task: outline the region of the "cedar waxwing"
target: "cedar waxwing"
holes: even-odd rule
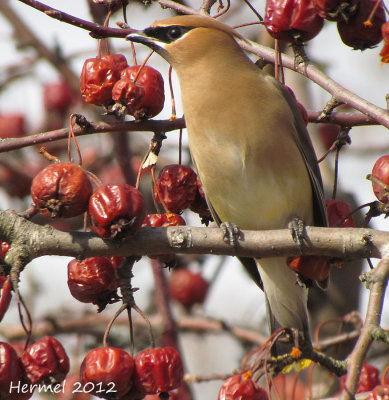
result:
[[[306,225],[327,226],[321,177],[315,153],[300,112],[295,101],[286,89],[271,76],[267,75],[248,58],[234,39],[242,37],[231,28],[212,18],[203,16],[178,16],[157,22],[146,29],[129,35],[127,39],[147,45],[168,61],[176,71],[179,81],[191,155],[202,183],[211,212],[218,223],[231,223],[245,230],[261,230],[286,228],[293,219],[299,217]],[[255,260],[257,267],[253,270],[254,261],[246,258],[241,260],[253,277],[260,278],[266,297],[271,331],[280,328],[298,328],[309,342],[307,306],[307,286],[287,265],[285,257]]]

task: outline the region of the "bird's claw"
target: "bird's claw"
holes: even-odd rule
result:
[[[234,246],[237,244],[238,240],[242,238],[242,233],[239,227],[236,225],[232,223],[228,222],[224,222],[220,224],[220,227],[223,233],[223,240],[227,243],[232,246]]]
[[[289,221],[288,227],[291,233],[293,239],[299,247],[302,252],[304,244],[306,238],[305,237],[305,226],[304,222],[300,217],[296,216]]]

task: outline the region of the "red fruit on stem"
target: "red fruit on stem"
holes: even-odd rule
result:
[[[357,3],[357,10],[354,16],[347,21],[348,22],[342,21],[337,23],[337,26],[340,37],[344,44],[356,50],[364,50],[376,46],[382,39],[381,27],[386,21],[385,11],[383,6],[381,0],[353,0],[356,5]],[[371,13],[378,1],[380,3],[373,16],[369,19]]]
[[[87,175],[83,169],[72,163],[68,162],[66,163],[59,163],[51,164],[34,177],[31,187],[31,195],[34,203],[44,217],[59,218],[59,217],[68,218],[77,216],[87,211],[89,199],[92,194],[92,185]]]
[[[112,90],[114,85],[120,78],[120,72],[128,66],[125,56],[121,54],[112,54],[103,56],[100,58],[93,58],[85,60],[80,78],[80,88],[82,96],[87,103],[98,105],[103,105],[107,106],[112,103]]]
[[[90,198],[89,205],[89,214],[91,218],[92,225],[91,229],[100,236],[112,239],[118,237],[122,237],[135,235],[141,227],[146,215],[146,208],[142,194],[134,187],[127,184],[110,184],[98,187]]]
[[[79,262],[75,259],[69,262],[68,267],[68,285],[71,295],[80,302],[97,304],[101,310],[109,303],[117,300],[117,295],[116,291],[118,287],[118,283],[116,275],[116,268],[109,257],[91,257]]]
[[[135,369],[134,380],[138,389],[146,394],[154,394],[162,392],[167,392],[179,387],[183,382],[183,376],[184,376],[181,358],[177,350],[171,347],[164,347],[160,348],[153,348],[144,350],[138,353],[134,358],[135,364]]]
[[[372,181],[372,185],[374,193],[379,201],[385,203],[389,203],[389,187],[385,189],[385,185],[389,185],[389,155],[384,155],[379,158],[375,163],[373,167],[371,175],[383,184]]]
[[[40,339],[34,343],[28,346],[26,350],[22,354],[21,358],[27,377],[31,384],[48,383],[59,383],[63,381],[69,371],[69,359],[63,347],[59,341],[53,337],[47,336]]]
[[[320,139],[323,144],[324,148],[328,150],[337,139],[340,131],[340,126],[335,124],[327,123],[322,123],[318,124],[318,131]]]
[[[0,342],[0,398],[4,399],[8,399],[11,382],[13,386],[16,385],[22,380],[23,372],[21,364],[18,356],[16,352],[13,347],[9,344],[5,342]]]
[[[286,260],[289,267],[306,278],[309,279],[320,281],[327,279],[330,273],[332,266],[327,257],[323,257],[319,256],[309,255],[310,256],[290,257]]]
[[[163,110],[165,96],[164,95],[164,82],[161,73],[150,66],[144,65],[138,76],[138,71],[142,67],[138,65],[136,66],[132,66],[125,69],[121,72],[121,78],[126,78],[136,82],[144,87],[144,96],[138,106],[131,107],[130,113],[137,119],[153,118]]]
[[[112,91],[112,99],[116,102],[118,102],[126,107],[127,110],[130,115],[133,115],[140,106],[145,95],[145,89],[142,85],[127,78],[120,78],[115,84]]]
[[[157,203],[166,205],[168,211],[177,214],[181,212],[192,204],[196,196],[197,190],[197,176],[193,169],[187,166],[175,164],[172,164],[164,167],[160,172],[154,191],[154,198]]]
[[[329,224],[329,227],[355,227],[356,225],[354,220],[352,216],[351,216],[344,220],[351,212],[351,207],[347,202],[339,200],[331,199],[326,199],[325,202],[327,213],[328,220]]]
[[[72,89],[67,82],[63,81],[59,81],[46,84],[43,89],[43,100],[44,106],[47,111],[56,111],[62,113],[67,112],[70,107],[75,99],[75,94]]]
[[[300,41],[305,42],[310,40],[318,34],[322,28],[324,22],[323,18],[318,15],[314,6],[313,0],[267,0],[264,19],[266,28],[269,33],[273,38],[289,42]]]
[[[25,126],[25,118],[22,114],[14,112],[16,113],[8,113],[0,114],[0,138],[4,139],[7,138],[12,138],[21,137],[26,135]]]
[[[320,16],[330,21],[348,21],[352,15],[354,15],[357,9],[357,4],[352,0],[341,0],[343,1],[335,0],[314,0],[315,9]]]
[[[9,277],[4,280],[4,281],[0,283],[1,290],[0,299],[0,323],[4,317],[4,316],[8,309],[12,298],[12,284]],[[4,278],[5,277],[0,277],[0,278]]]
[[[209,285],[200,273],[196,273],[186,268],[181,268],[173,271],[170,278],[169,287],[170,294],[172,298],[180,303],[185,307],[189,309],[191,307],[195,304],[202,304],[206,297]]]
[[[134,361],[130,355],[122,349],[113,347],[102,347],[91,350],[84,359],[80,368],[80,380],[83,385],[88,385],[95,389],[90,392],[99,397],[110,399],[119,399],[129,392],[133,384]]]
[[[370,364],[364,363],[361,372],[359,380],[356,391],[356,394],[365,392],[373,390],[379,383],[379,370]],[[340,378],[340,386],[341,390],[343,390],[347,378],[347,374]]]
[[[268,400],[268,396],[265,390],[256,385],[251,379],[251,373],[245,373],[232,376],[225,381],[221,387],[219,393],[218,400]]]

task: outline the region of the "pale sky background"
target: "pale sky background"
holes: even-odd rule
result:
[[[383,45],[365,52],[354,51],[341,43],[334,23],[327,23],[320,35],[310,42],[308,54],[313,61],[326,64],[329,76],[355,93],[381,107],[385,107],[385,96],[388,92],[389,65],[380,65],[379,52]],[[216,318],[221,318],[232,324],[243,322],[254,328],[264,324],[264,314],[263,295],[241,270],[235,259],[231,258],[227,262],[208,297],[204,306],[204,315]],[[341,154],[339,184],[344,191],[354,195],[358,204],[374,200],[370,182],[365,179],[378,157],[388,151],[389,141],[387,129],[380,127],[355,128],[351,131],[352,147]],[[78,303],[69,294],[66,282],[66,265],[70,258],[54,257],[45,257],[33,261],[22,275],[21,293],[27,293],[31,280],[38,280],[45,295],[34,301],[34,312],[38,315],[57,312],[59,307],[94,310],[93,306]],[[79,73],[85,58],[94,56],[98,43],[89,37],[87,31],[56,21],[15,0],[9,0],[13,7],[41,40],[51,47],[57,42],[65,55],[89,51],[93,52],[72,59],[72,68]],[[229,373],[238,366],[242,355],[239,345],[228,336],[204,336],[199,339],[191,335],[186,335],[183,343],[188,355],[188,372],[205,375],[212,372]],[[42,105],[40,97],[41,84],[56,80],[57,72],[43,60],[36,65],[34,75],[8,86],[0,95],[0,112],[20,110],[27,115],[31,133],[35,133],[42,119]],[[163,10],[154,3],[147,11],[138,5],[131,5],[128,9],[128,20],[133,27],[141,29],[156,20],[170,15],[169,10]],[[1,68],[19,60],[21,55],[15,48],[10,27],[0,14],[0,80]],[[140,307],[147,305],[147,298],[152,289],[152,277],[146,261],[141,261],[135,268],[135,286],[142,288],[135,294]],[[85,2],[78,0],[45,0],[44,3],[81,18],[90,19]],[[315,85],[310,85],[306,97],[310,109],[320,110],[331,97]],[[197,398],[206,399],[216,398],[220,382],[196,385]],[[248,9],[244,8],[223,21],[233,24],[254,21],[255,17]],[[22,203],[11,203],[9,198],[0,191],[0,208],[24,209]],[[155,66],[163,73],[166,83],[168,66],[158,55],[153,55],[150,65]],[[204,268],[205,275],[211,277],[219,261],[219,257],[210,257]],[[114,47],[126,49],[123,53],[131,60],[128,43],[123,40],[113,40]],[[373,224],[377,229],[388,230],[388,221],[378,217]],[[165,109],[157,118],[168,118],[170,114],[170,103],[168,94]],[[257,26],[240,30],[243,35],[254,35],[261,28]],[[178,109],[178,116],[182,114],[178,85],[175,81],[175,91]],[[9,313],[4,323],[15,321],[15,313]],[[260,11],[263,7],[264,0],[252,2]],[[147,52],[138,46],[138,56],[141,60]],[[383,317],[384,324],[389,325],[389,313],[385,311]],[[378,152],[371,151],[361,154],[361,150],[382,147]],[[214,357],[215,352],[228,352],[225,357]],[[360,307],[363,315],[366,305],[365,296]],[[239,0],[232,0],[232,10],[239,4]],[[176,145],[176,135],[172,134],[171,144]],[[192,1],[188,4],[199,5],[200,1]],[[191,218],[192,223],[198,224],[197,218]],[[121,20],[119,13],[115,19]],[[40,399],[35,394],[33,400]],[[110,312],[117,309],[111,306]],[[318,155],[323,154],[319,148]],[[389,305],[386,301],[386,311]]]

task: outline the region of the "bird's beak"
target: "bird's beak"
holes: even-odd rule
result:
[[[134,31],[134,32],[126,36],[126,40],[128,40],[134,42],[143,44],[147,46],[156,52],[163,56],[166,52],[164,49],[164,43],[161,42],[154,38],[149,37],[144,31]]]

